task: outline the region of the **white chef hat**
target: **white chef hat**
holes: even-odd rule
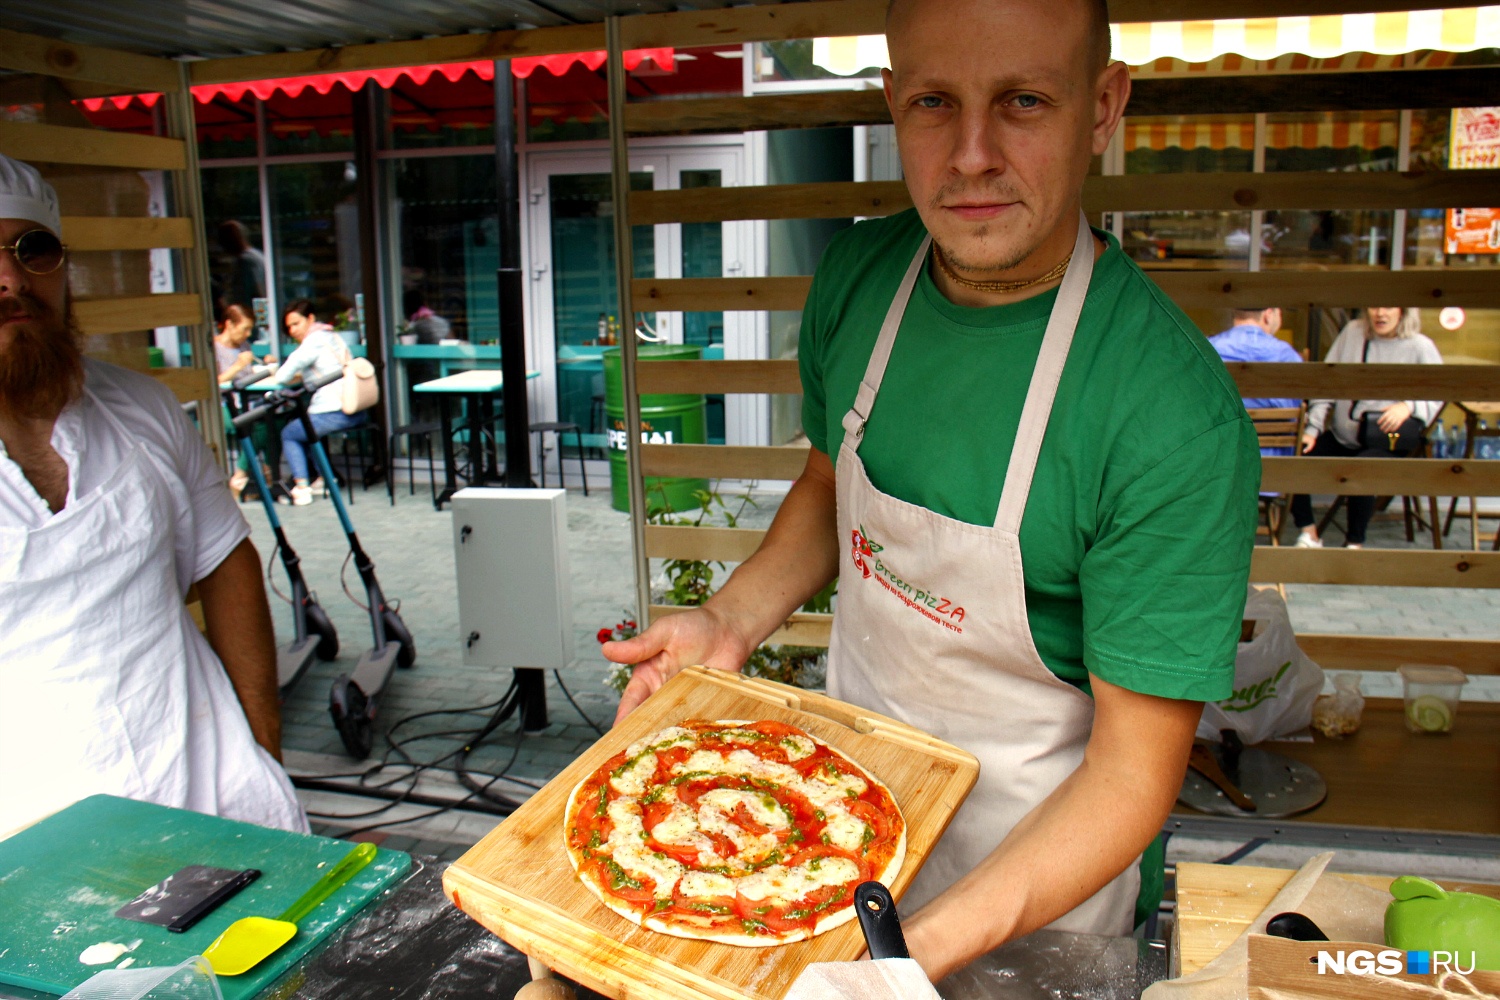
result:
[[[60,209],[56,190],[30,165],[0,153],[0,218],[29,220],[46,227],[56,234],[61,235]]]

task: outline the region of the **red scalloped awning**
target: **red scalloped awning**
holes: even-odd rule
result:
[[[468,62],[420,65],[390,69],[349,71],[244,82],[200,85],[192,88],[195,100],[206,105],[221,95],[235,103],[248,94],[265,101],[279,91],[295,98],[308,89],[326,96],[337,84],[355,92],[373,78],[381,88],[388,88],[404,76],[421,86],[436,72],[455,84],[465,73],[474,72],[481,80],[493,80],[494,61],[479,60]],[[511,60],[511,70],[516,77],[527,78],[538,68],[544,68],[554,76],[563,77],[576,63],[596,72],[607,60],[604,50],[533,57],[519,57]],[[630,50],[623,55],[626,71],[636,71],[644,61],[651,60],[662,72],[674,71],[674,49],[666,47]],[[83,99],[82,103],[88,111],[99,111],[108,104],[121,111],[136,99],[151,108],[160,98],[159,92],[113,97]]]

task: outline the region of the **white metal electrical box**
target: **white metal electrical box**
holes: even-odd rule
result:
[[[465,488],[452,496],[451,504],[463,663],[474,666],[557,668],[568,666],[574,657],[574,644],[564,490],[556,489]]]

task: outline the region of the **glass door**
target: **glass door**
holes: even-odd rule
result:
[[[587,458],[601,463],[596,473],[601,484],[608,477],[603,462],[607,437],[604,409],[603,350],[617,345],[627,326],[619,311],[615,269],[614,220],[609,154],[605,151],[532,152],[528,160],[528,245],[530,325],[528,335],[529,365],[542,373],[530,388],[532,419],[571,422],[581,427]],[[633,273],[638,277],[656,277],[667,247],[657,234],[666,227],[636,227],[633,236]],[[631,189],[651,190],[666,173],[665,156],[632,157]],[[560,444],[576,476],[572,436]],[[645,322],[655,326],[655,314],[645,314]]]

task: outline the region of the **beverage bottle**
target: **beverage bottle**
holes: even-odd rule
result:
[[[1445,426],[1440,420],[1434,427],[1429,442],[1429,451],[1432,458],[1446,458],[1448,453],[1448,438],[1445,430]]]

